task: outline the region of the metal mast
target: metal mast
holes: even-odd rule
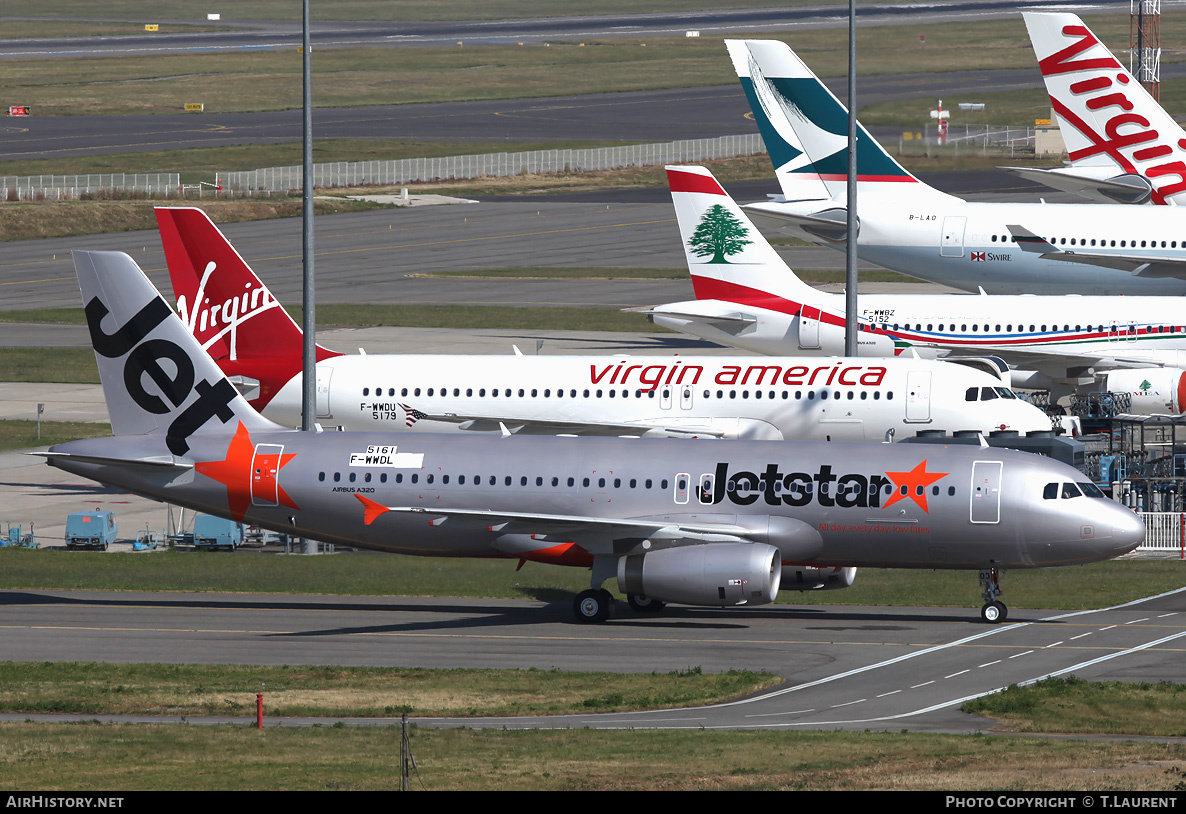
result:
[[[1155,100],[1160,99],[1160,10],[1161,4],[1160,0],[1130,0],[1130,73],[1136,78]]]

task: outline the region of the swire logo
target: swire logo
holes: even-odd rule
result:
[[[1167,197],[1186,190],[1186,163],[1179,159],[1173,160],[1175,147],[1186,152],[1186,140],[1180,138],[1174,145],[1162,137],[1147,117],[1135,111],[1136,106],[1128,94],[1129,85],[1134,92],[1141,90],[1119,63],[1085,26],[1070,25],[1062,29],[1063,35],[1074,40],[1070,45],[1040,60],[1043,76],[1055,76],[1086,71],[1090,77],[1069,84],[1070,99],[1050,98],[1057,114],[1089,142],[1088,146],[1073,150],[1068,154],[1071,162],[1097,155],[1108,155],[1124,172],[1144,175],[1154,187],[1153,200],[1164,204]],[[1108,117],[1100,134],[1084,118],[1096,113]],[[1082,58],[1078,56],[1097,46],[1107,55]]]
[[[177,298],[178,315],[206,351],[215,343],[229,335],[230,360],[237,360],[237,336],[239,327],[260,314],[278,307],[278,303],[264,287],[254,287],[251,279],[246,282],[242,293],[214,303],[206,296],[207,285],[217,269],[217,264],[211,260],[205,267],[191,306],[183,294]]]

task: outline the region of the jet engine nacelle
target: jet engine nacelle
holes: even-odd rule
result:
[[[680,546],[621,557],[618,564],[618,585],[623,594],[644,596],[650,599],[681,604],[723,607],[741,605],[760,605],[772,602],[777,595],[781,576],[781,560],[778,548],[762,543],[707,543]]]
[[[1105,389],[1110,392],[1127,393],[1131,398],[1131,413],[1145,415],[1164,413],[1181,414],[1186,407],[1186,371],[1178,368],[1146,368],[1108,372],[1105,377]]]
[[[802,591],[835,590],[851,587],[855,580],[857,568],[853,567],[817,567],[794,565],[784,565],[782,571],[781,589]]]

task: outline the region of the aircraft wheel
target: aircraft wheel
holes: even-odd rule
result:
[[[642,614],[653,614],[661,612],[666,606],[664,602],[640,595],[628,595],[628,605],[636,612]]]
[[[984,605],[981,610],[982,620],[990,624],[996,624],[1004,621],[1007,617],[1007,606],[998,600]]]
[[[574,612],[578,621],[584,623],[601,623],[607,621],[612,615],[614,604],[612,595],[603,589],[590,589],[580,593],[574,602]]]

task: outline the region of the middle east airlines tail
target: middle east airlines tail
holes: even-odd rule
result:
[[[345,355],[322,349],[318,366],[318,421],[348,429],[483,434],[636,435],[654,437],[880,441],[890,429],[899,439],[934,430],[1025,433],[1050,431],[1050,418],[1033,406],[1007,397],[993,406],[965,398],[968,391],[1012,393],[1002,385],[1000,369],[968,367],[915,358],[837,361],[808,357],[770,359],[736,356],[677,357],[369,354]],[[157,209],[166,239],[170,273],[183,318],[227,373],[273,384],[267,395],[252,402],[270,418],[290,426],[301,424],[300,330],[275,304],[275,298],[203,213],[196,209]],[[766,243],[727,237],[733,216],[722,208],[718,222],[705,224],[699,252],[730,257],[745,243],[758,268],[776,269],[781,262]],[[235,320],[252,309],[225,305],[245,291],[284,318],[267,328],[253,318]],[[197,290],[206,311],[233,312],[234,346],[227,348],[217,316],[185,319]],[[688,183],[717,184],[710,176],[689,176]],[[844,398],[817,398],[824,388]],[[798,292],[811,295],[813,290],[798,282]]]
[[[1071,167],[1051,169],[1008,168],[1047,185],[1104,202],[1170,204],[1186,204],[1186,133],[1101,42],[1076,14],[1064,12],[1023,12],[1023,16],[1068,153]]]

